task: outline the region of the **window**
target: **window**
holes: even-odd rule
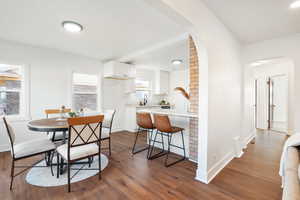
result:
[[[20,115],[25,116],[24,102],[25,98],[24,99],[25,94],[24,85],[24,67],[20,66],[13,66],[4,64],[0,64],[0,115],[5,114],[7,115],[16,116]]]
[[[72,88],[73,92],[72,101],[72,106],[75,111],[80,111],[78,110],[83,109],[86,111],[96,111],[98,108],[98,79],[97,75],[93,75],[77,73],[73,73],[73,81]]]
[[[150,81],[138,80],[137,78],[135,81],[136,93],[136,95],[138,102],[144,102],[145,98],[147,101],[150,96],[151,85],[150,87]]]

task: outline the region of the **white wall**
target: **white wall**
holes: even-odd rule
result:
[[[57,108],[65,104],[68,108],[71,104],[71,77],[72,71],[95,74],[101,74],[102,65],[99,61],[80,56],[54,50],[42,48],[33,47],[16,43],[0,40],[0,63],[14,64],[21,65],[25,65],[29,67],[29,80],[30,78],[29,86],[30,98],[29,96],[30,114],[27,119],[36,119],[45,117],[43,110],[47,108]],[[13,125],[16,129],[17,137],[17,142],[39,137],[39,133],[29,132],[26,125],[28,120],[13,122]],[[0,133],[0,151],[7,148],[8,143],[6,133],[1,122]]]
[[[294,104],[292,116],[288,116],[294,120],[291,122],[293,129],[289,131],[291,133],[300,131],[300,123],[299,125],[300,117],[300,104],[296,103],[300,101],[300,80],[296,78],[300,75],[300,59],[299,55],[300,49],[300,34],[296,34],[288,37],[274,39],[246,46],[243,51],[243,63],[246,68],[245,74],[247,70],[247,64],[257,60],[269,59],[276,58],[286,58],[291,60],[294,66],[294,70],[293,74],[294,78],[294,82],[293,86],[294,92],[294,98],[289,100],[289,106]],[[245,119],[245,126],[247,126]]]
[[[234,157],[235,145],[233,138],[241,136],[241,84],[242,70],[240,56],[241,48],[240,44],[232,34],[204,4],[201,0],[162,0],[157,3],[148,2],[157,7],[179,22],[192,25],[191,33],[195,42],[197,47],[200,65],[199,74],[199,119],[198,168],[196,178],[201,181],[207,183]]]

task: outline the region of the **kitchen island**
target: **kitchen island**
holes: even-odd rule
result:
[[[187,157],[189,157],[189,142],[190,144],[189,137],[190,119],[194,118],[198,118],[197,114],[180,110],[172,109],[160,109],[154,108],[152,109],[140,109],[136,111],[139,112],[146,112],[152,114],[157,114],[168,115],[170,119],[172,126],[176,126],[179,127],[184,128],[184,136],[185,148]],[[180,134],[175,134],[172,138],[172,143],[178,146],[182,146],[182,140]],[[171,152],[181,155],[183,155],[183,151],[176,148],[171,147]],[[165,147],[165,151],[167,148],[167,137],[165,137],[164,139]],[[156,142],[155,147],[160,148],[162,148],[162,145]],[[157,140],[161,141],[160,138],[159,136]]]
[[[142,109],[137,112],[147,112],[153,114],[160,114],[167,115],[171,117],[172,116],[180,117],[193,118],[198,118],[198,115],[194,113],[189,112],[185,112],[179,111],[175,109]]]

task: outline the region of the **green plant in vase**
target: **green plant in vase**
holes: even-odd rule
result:
[[[77,114],[74,112],[70,112],[68,113],[71,118],[77,117]]]

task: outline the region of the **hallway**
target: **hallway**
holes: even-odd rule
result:
[[[221,188],[232,193],[233,197],[237,197],[240,199],[281,199],[282,194],[281,185],[281,177],[278,175],[280,158],[282,149],[286,136],[283,134],[271,131],[259,131],[255,140],[255,144],[249,144],[242,158],[233,160],[211,183]]]

